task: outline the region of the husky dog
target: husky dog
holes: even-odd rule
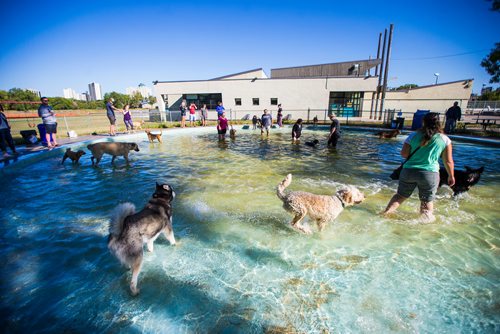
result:
[[[71,148],[67,148],[67,149],[63,157],[61,164],[65,164],[64,163],[67,158],[69,158],[71,159],[73,163],[78,163],[81,156],[86,154],[83,150],[79,150],[76,152],[72,151]]]
[[[92,152],[91,161],[92,159],[92,165],[94,165],[94,158],[96,159],[95,166],[97,166],[105,153],[112,155],[111,163],[113,164],[117,156],[123,156],[128,165],[129,161],[128,157],[129,151],[133,150],[137,152],[139,151],[139,146],[135,143],[109,142],[98,142],[100,143],[90,144],[86,147]]]
[[[479,182],[481,175],[484,170],[484,166],[477,169],[465,166],[465,171],[455,169],[454,172],[455,180],[455,184],[450,188],[454,191],[454,196],[467,191],[474,185]],[[440,174],[440,179],[439,186],[446,185],[448,178],[448,174],[445,168],[441,167],[439,172]]]
[[[137,285],[138,276],[140,272],[143,260],[143,244],[146,243],[148,251],[153,252],[153,243],[162,232],[171,245],[175,245],[176,243],[172,226],[172,202],[175,196],[174,190],[167,184],[161,184],[156,183],[156,189],[149,201],[141,211],[135,213],[135,206],[131,203],[124,203],[117,206],[113,211],[109,228],[108,247],[113,254],[119,259],[121,263],[132,269],[132,276],[130,286],[132,295],[137,295],[139,292]]]
[[[295,191],[287,193],[284,192],[285,188],[289,186],[292,180],[292,175],[288,174],[286,178],[277,186],[277,195],[283,202],[284,209],[294,215],[294,217],[291,222],[291,226],[295,229],[306,234],[311,234],[312,232],[300,223],[307,215],[316,221],[319,231],[322,231],[326,224],[330,221],[334,220],[343,210],[347,206],[361,203],[364,199],[364,195],[356,188],[352,186],[337,191],[336,195],[330,196],[313,194],[308,192],[299,191]]]

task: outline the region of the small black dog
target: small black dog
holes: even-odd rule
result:
[[[311,142],[309,141],[305,142],[305,145],[308,146],[313,147],[315,148],[319,143],[320,142],[316,139]]]
[[[477,169],[475,169],[465,166],[465,171],[454,169],[455,185],[450,188],[454,191],[454,196],[467,191],[480,180],[481,175],[484,170],[484,166]],[[448,174],[445,168],[441,166],[440,171],[440,178],[439,187],[447,184]]]

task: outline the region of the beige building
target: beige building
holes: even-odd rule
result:
[[[328,112],[334,112],[340,117],[358,117],[369,118],[371,113],[375,108],[376,91],[379,84],[379,77],[374,74],[380,63],[380,59],[305,66],[273,69],[269,78],[261,68],[207,80],[185,81],[154,81],[154,91],[160,110],[178,111],[181,102],[184,98],[188,104],[193,102],[200,108],[205,103],[210,111],[209,118],[216,118],[214,110],[218,102],[222,102],[230,118],[241,118],[248,115],[261,114],[265,108],[275,113],[280,103],[285,115],[291,114],[293,119],[300,118],[311,119],[315,116],[321,119],[326,117]],[[400,109],[404,112],[414,112],[418,109],[428,109],[441,112],[449,108],[454,100],[458,100],[465,105],[472,91],[472,80],[464,80],[451,83],[446,83],[402,91],[387,91],[384,109]]]

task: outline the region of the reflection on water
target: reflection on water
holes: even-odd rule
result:
[[[259,136],[261,132],[240,130],[235,140],[218,141],[216,132],[203,130],[197,135],[187,132],[167,132],[163,144],[149,144],[145,137],[139,140],[141,152],[131,154],[131,167],[119,160],[113,168],[108,157],[104,159],[100,168],[91,168],[89,159],[82,159],[82,166],[60,165],[60,156],[53,156],[29,166],[0,175],[3,186],[1,218],[2,256],[1,306],[8,332],[61,331],[196,333],[213,332],[285,333],[302,332],[499,332],[498,280],[500,264],[499,203],[497,193],[500,181],[498,149],[455,143],[454,151],[457,167],[486,165],[482,180],[469,192],[454,200],[449,189],[440,189],[436,203],[437,223],[428,225],[418,224],[418,201],[415,196],[405,204],[395,219],[389,220],[376,215],[383,209],[397,186],[387,176],[401,161],[398,154],[403,139],[381,141],[369,134],[344,132],[337,149],[327,149],[325,131],[305,131],[300,145],[291,144],[289,130],[273,131],[269,138]],[[180,245],[173,247],[161,238],[156,242],[155,253],[147,253],[139,282],[141,294],[134,299],[128,292],[129,273],[108,252],[106,244],[108,214],[117,203],[130,201],[140,208],[153,192],[155,180],[171,183],[177,194],[174,205],[174,229]],[[275,187],[288,172],[295,176],[290,189],[331,195],[342,185],[354,184],[368,196],[364,203],[347,209],[321,233],[303,237],[288,227],[289,216],[275,194]],[[302,144],[315,138],[321,141],[315,150]]]

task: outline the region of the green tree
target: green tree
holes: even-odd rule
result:
[[[138,108],[140,105],[143,99],[143,97],[141,93],[137,91],[135,91],[133,95],[130,98],[129,103],[132,108]]]
[[[109,98],[113,98],[114,100],[114,106],[118,108],[123,108],[125,104],[129,103],[130,98],[128,95],[119,93],[112,91],[114,92],[106,93],[104,96],[104,105],[108,102]]]
[[[500,100],[500,88],[498,88],[495,90],[490,92],[486,92],[482,94],[478,97],[478,100],[487,101],[496,101]]]
[[[500,83],[500,43],[496,43],[495,48],[491,50],[489,54],[482,60],[481,65],[491,76],[489,83]]]
[[[394,89],[397,90],[406,90],[415,88],[420,87],[416,84],[405,84],[401,86],[400,86]]]
[[[500,83],[500,43],[496,43],[495,46],[485,58],[481,61],[480,65],[485,68],[486,72],[491,75],[489,83]],[[491,10],[493,11],[500,12],[500,0],[493,0]]]
[[[148,99],[148,103],[152,106],[157,102],[157,98],[154,96],[149,96]]]

